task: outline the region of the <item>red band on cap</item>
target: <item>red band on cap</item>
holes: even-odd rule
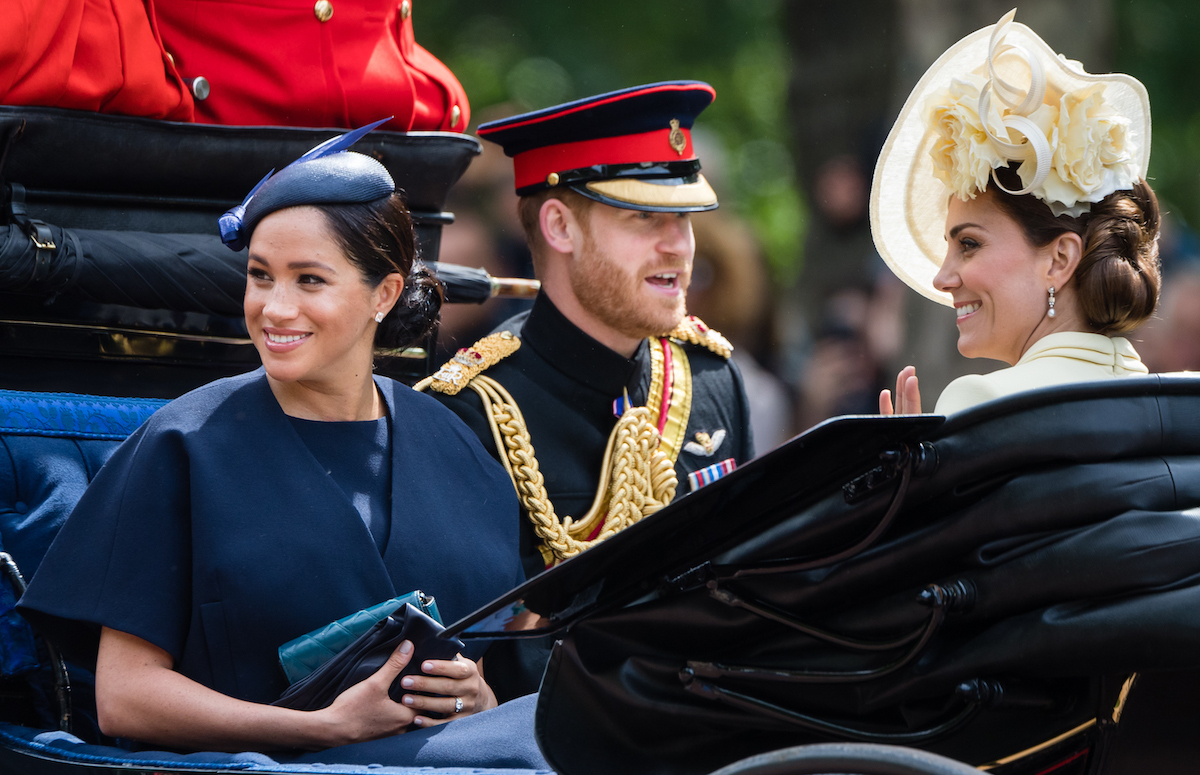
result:
[[[595,165],[620,164],[634,164],[648,161],[658,163],[695,160],[696,156],[693,150],[690,129],[680,129],[686,142],[681,155],[670,144],[671,128],[664,128],[653,132],[544,146],[514,156],[515,183],[517,190],[546,182],[546,177],[553,172],[562,172]]]

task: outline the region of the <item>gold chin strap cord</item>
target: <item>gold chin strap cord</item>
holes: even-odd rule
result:
[[[652,340],[650,407],[631,407],[622,414],[608,440],[594,502],[583,517],[558,516],[549,498],[526,424],[515,400],[501,384],[481,372],[519,347],[516,337],[492,341],[495,334],[469,348],[439,372],[414,386],[418,391],[428,388],[453,394],[468,386],[480,396],[500,457],[542,543],[540,548],[547,567],[569,559],[662,508],[673,500],[678,483],[674,467],[690,411],[691,374],[686,353],[675,343]],[[663,444],[658,429],[662,393],[669,384],[668,414],[664,429],[669,438]]]

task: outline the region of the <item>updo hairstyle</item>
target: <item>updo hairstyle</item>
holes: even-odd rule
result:
[[[399,299],[377,328],[374,342],[376,349],[399,350],[422,339],[436,326],[443,299],[443,288],[440,282],[416,256],[416,243],[411,217],[400,196],[393,195],[366,203],[315,205],[325,216],[332,236],[369,286],[376,288],[388,274],[396,272],[404,278],[405,284]]]
[[[1104,335],[1120,334],[1137,328],[1153,314],[1159,297],[1161,278],[1157,239],[1160,226],[1160,212],[1155,194],[1145,182],[1139,180],[1131,190],[1117,191],[1091,206],[1090,211],[1078,217],[1053,215],[1048,205],[1031,194],[1011,195],[993,186],[988,189],[1001,209],[1021,225],[1029,242],[1036,247],[1044,247],[1061,234],[1069,232],[1079,235],[1083,243],[1082,256],[1073,277],[1083,320],[1091,330]],[[1023,187],[1014,165],[996,170],[996,177],[1004,187],[1015,191]]]

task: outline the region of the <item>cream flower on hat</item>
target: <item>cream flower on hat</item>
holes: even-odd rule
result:
[[[1000,113],[993,109],[981,117],[977,109],[980,93],[986,81],[979,76],[969,76],[965,79],[953,79],[949,86],[930,96],[925,103],[923,119],[937,136],[930,153],[933,165],[933,174],[962,199],[973,198],[977,192],[985,188],[991,176],[992,170],[1008,162],[993,146],[988,139],[988,129],[994,134],[1005,133]]]
[[[871,226],[878,250],[897,276],[923,295],[949,306],[951,299],[931,286],[947,249],[943,235],[948,195],[971,199],[990,185],[999,186],[992,171],[1018,161],[1022,189],[1009,193],[1034,195],[1046,203],[1056,215],[1080,215],[1114,191],[1129,189],[1147,174],[1150,143],[1150,110],[1145,88],[1134,78],[1122,74],[1094,75],[1056,53],[1029,28],[1014,22],[1015,9],[990,26],[963,38],[938,59],[913,90],[890,133],[876,167],[871,196]]]
[[[1104,86],[1096,85],[1080,91],[1062,96],[1052,139],[1054,147],[1052,173],[1046,177],[1040,198],[1076,216],[1088,208],[1077,208],[1079,202],[1098,202],[1113,191],[1129,189],[1140,178],[1134,159],[1136,146],[1130,139],[1129,120],[1117,114],[1104,99]]]

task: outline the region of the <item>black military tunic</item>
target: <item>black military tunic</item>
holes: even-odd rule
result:
[[[520,349],[483,372],[510,392],[523,414],[551,503],[559,517],[582,517],[592,505],[600,478],[605,449],[617,419],[613,404],[627,390],[633,405],[645,405],[651,382],[650,343],[643,342],[630,360],[598,343],[563,316],[544,293],[539,295],[531,311],[508,320],[498,328],[519,335]],[[697,443],[683,446],[675,467],[679,482],[675,498],[685,497],[691,490],[687,475],[731,458],[739,465],[754,457],[749,410],[740,373],[731,361],[700,346],[684,344],[692,375],[691,409],[684,441],[695,441],[698,434],[707,434],[708,449]],[[454,396],[429,391],[464,420],[493,455],[499,458],[479,394],[465,388]],[[526,513],[522,521],[521,554],[527,576],[533,576],[545,568],[538,546],[540,542]]]

